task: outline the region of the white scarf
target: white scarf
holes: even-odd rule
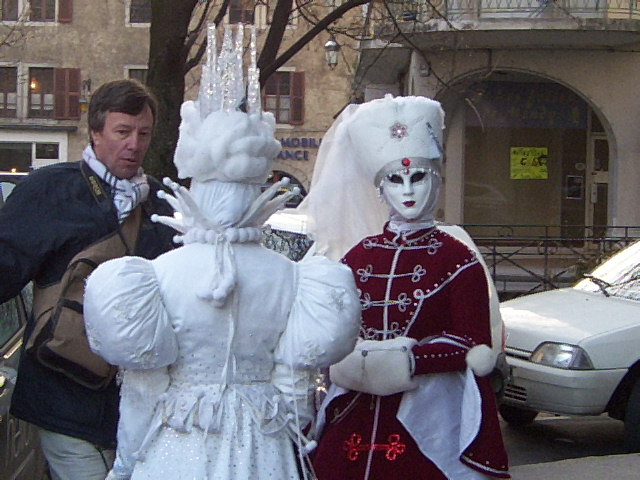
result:
[[[111,191],[113,203],[116,209],[119,223],[122,223],[136,206],[147,199],[149,192],[149,187],[146,175],[145,175],[141,167],[135,176],[130,179],[120,179],[113,175],[101,161],[96,158],[95,153],[89,144],[83,152],[83,159],[92,170],[111,187]]]

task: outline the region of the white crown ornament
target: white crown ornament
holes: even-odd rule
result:
[[[300,193],[298,187],[278,196],[290,182],[286,177],[260,194],[260,187],[264,185],[271,170],[273,160],[281,150],[281,145],[275,138],[275,119],[271,113],[261,111],[260,100],[259,71],[256,65],[256,28],[251,26],[250,52],[251,60],[247,72],[246,89],[243,71],[243,49],[244,25],[235,26],[235,39],[231,27],[226,27],[221,50],[217,53],[215,25],[209,25],[207,33],[207,57],[203,67],[199,95],[197,101],[185,101],[180,109],[182,119],[174,160],[180,178],[192,178],[190,190],[165,177],[164,182],[172,191],[173,196],[161,191],[158,195],[169,203],[175,211],[174,217],[153,215],[152,220],[172,227],[181,233],[173,239],[178,243],[207,243],[216,245],[217,272],[199,295],[222,307],[235,284],[235,269],[229,243],[259,242],[262,238],[262,225],[271,214],[282,208],[291,197]]]
[[[250,53],[250,62],[247,72],[246,89],[243,71],[243,49],[244,25],[235,26],[235,39],[232,31],[234,27],[225,28],[221,52],[216,51],[216,30],[214,25],[208,25],[206,62],[203,67],[199,96],[196,101],[185,101],[182,106],[180,132],[174,159],[179,178],[192,178],[191,192],[166,178],[165,183],[174,191],[175,197],[168,200],[179,214],[175,217],[156,217],[158,221],[167,224],[184,234],[195,226],[208,230],[227,230],[229,225],[217,225],[198,210],[198,202],[191,197],[194,191],[211,181],[252,185],[263,185],[271,171],[273,160],[281,150],[281,145],[275,138],[275,120],[271,112],[262,112],[260,104],[259,70],[256,65],[256,28],[251,26]],[[274,198],[279,191],[289,183],[289,179],[285,178],[268,189],[245,211],[241,219],[232,226],[239,228],[258,227],[275,211],[280,208],[293,196],[299,194],[299,189],[293,189],[289,192]]]
[[[271,170],[271,163],[281,149],[280,143],[274,138],[275,120],[271,113],[261,111],[260,100],[259,71],[256,65],[256,50],[255,27],[252,27],[250,48],[251,60],[247,73],[246,96],[242,61],[244,25],[237,25],[235,40],[230,27],[225,28],[224,39],[220,53],[216,55],[216,40],[215,25],[208,26],[208,43],[206,63],[203,67],[200,90],[198,100],[184,102],[181,108],[182,123],[174,160],[180,178],[192,178],[198,181],[217,180],[229,182],[264,183]]]

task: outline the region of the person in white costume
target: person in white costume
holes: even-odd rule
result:
[[[304,455],[306,444],[302,431],[313,416],[314,378],[316,371],[340,360],[354,348],[360,321],[360,306],[350,269],[320,256],[296,263],[260,245],[262,222],[286,201],[287,194],[273,198],[286,183],[279,183],[260,193],[280,146],[274,137],[275,123],[271,114],[260,111],[255,63],[255,33],[252,37],[252,64],[249,70],[247,114],[236,107],[245,90],[237,55],[242,46],[242,29],[238,29],[233,47],[231,33],[227,29],[221,55],[216,59],[213,30],[209,35],[210,49],[199,100],[184,102],[175,162],[180,178],[192,178],[190,190],[165,180],[175,196],[165,195],[178,214],[155,219],[178,229],[183,246],[154,260],[130,257],[103,263],[88,279],[85,296],[85,317],[92,349],[123,371],[117,458],[108,479],[237,480],[296,480],[310,477]]]

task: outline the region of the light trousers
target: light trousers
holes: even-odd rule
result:
[[[52,480],[104,480],[108,473],[114,461],[115,451],[100,448],[87,441],[42,429],[38,429],[42,449],[48,463]]]

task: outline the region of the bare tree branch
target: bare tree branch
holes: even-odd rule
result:
[[[206,50],[206,41],[203,41],[193,56],[186,61],[184,73],[186,73],[199,64]],[[190,44],[192,45],[204,29],[206,21],[210,14],[210,10],[209,5],[212,3],[208,1],[206,7],[200,18],[196,27],[193,31],[195,33],[193,42]],[[223,1],[212,23],[219,26],[227,11],[230,0],[223,0]]]
[[[185,47],[189,52],[195,43],[202,32],[207,20],[212,3],[210,2],[205,2],[199,14],[196,24],[193,29],[189,31],[185,40]],[[197,6],[194,9],[194,15],[196,14]]]
[[[3,23],[0,27],[0,47],[9,47],[14,46],[23,41],[28,37],[32,35],[24,26],[28,19],[29,9],[28,3],[17,16],[17,20],[9,23]]]
[[[411,47],[413,51],[417,53],[423,60],[428,68],[430,74],[432,74],[440,84],[444,86],[448,86],[447,82],[439,76],[433,71],[431,61],[427,57],[424,51],[415,45],[415,44],[402,30],[398,24],[395,17],[391,11],[387,2],[385,0],[384,4],[390,18],[393,23],[398,35]],[[431,5],[431,2],[428,3]]]
[[[263,57],[267,44],[265,47],[258,63],[260,70],[260,83],[263,87],[270,75],[283,65],[320,33],[350,10],[356,7],[370,2],[372,0],[348,0],[329,13],[301,37],[283,53],[276,57],[267,56]],[[282,0],[291,5],[291,0]],[[266,60],[271,58],[270,63]]]
[[[292,8],[293,0],[278,0],[274,12],[272,21],[261,53],[257,63],[259,68],[264,68],[264,66],[273,63],[276,58],[280,46],[288,23]]]

